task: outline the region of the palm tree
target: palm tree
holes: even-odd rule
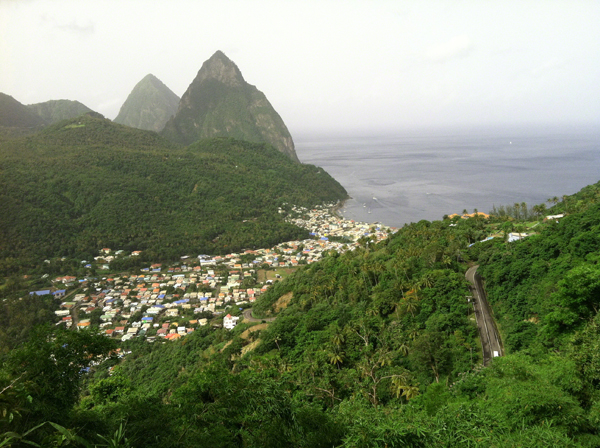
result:
[[[330,352],[328,355],[330,363],[333,365],[336,365],[340,370],[340,366],[343,362],[343,358],[345,354],[343,351],[333,351],[335,352]]]
[[[343,334],[339,331],[335,332],[331,338],[331,341],[335,346],[340,347],[344,342],[344,338]]]
[[[409,347],[405,340],[400,343],[400,345],[398,348],[398,352],[404,356],[407,356],[409,352]]]

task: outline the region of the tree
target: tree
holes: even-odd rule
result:
[[[83,371],[89,367],[91,363],[105,357],[116,347],[114,342],[94,330],[71,331],[57,327],[42,326],[35,329],[29,341],[22,347],[10,353],[8,367],[14,376],[20,375],[31,399],[31,404],[27,407],[32,416],[38,423],[51,420],[55,422],[66,416],[77,400]]]

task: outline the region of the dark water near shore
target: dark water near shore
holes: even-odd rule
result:
[[[441,219],[444,214],[461,213],[465,208],[471,213],[475,208],[487,213],[495,206],[525,202],[530,206],[544,202],[549,198],[578,192],[582,187],[600,181],[600,129],[571,128],[567,129],[514,129],[434,131],[408,132],[385,136],[341,137],[296,137],[296,151],[301,161],[322,167],[345,187],[351,197],[342,211],[346,218],[369,222],[381,222],[387,225],[398,226],[423,219],[432,220]]]

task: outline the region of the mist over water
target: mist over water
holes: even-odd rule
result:
[[[342,213],[346,218],[369,222],[381,222],[387,225],[400,227],[406,223],[441,219],[444,214],[460,213],[465,209],[472,213],[474,209],[487,213],[495,206],[525,202],[530,206],[544,202],[550,197],[576,193],[583,187],[600,181],[600,131],[581,128],[564,129],[508,129],[405,132],[400,134],[384,136],[342,137],[317,137],[301,136],[296,138],[296,151],[301,161],[322,167],[345,187],[352,199],[347,201]]]

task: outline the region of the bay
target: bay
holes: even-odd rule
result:
[[[295,138],[297,154],[301,161],[322,167],[345,187],[352,199],[347,201],[342,211],[344,218],[367,222],[380,222],[390,226],[400,227],[406,223],[440,219],[446,214],[478,211],[487,213],[495,206],[526,202],[530,206],[541,203],[552,197],[573,194],[585,186],[600,181],[600,130],[580,127],[551,128],[532,128],[458,129],[407,131],[382,135],[345,136],[303,135]]]

